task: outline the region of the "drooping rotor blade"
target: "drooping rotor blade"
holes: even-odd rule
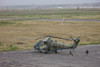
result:
[[[47,37],[53,37],[49,35],[45,36],[42,36],[35,39],[36,40]]]
[[[65,40],[72,41],[71,39],[64,38],[53,36],[47,36],[49,37],[61,39]]]
[[[69,37],[73,40],[74,40],[72,36]]]
[[[37,40],[45,37],[49,37],[61,39],[69,41],[73,41],[71,39],[63,38],[54,36],[46,35],[48,36],[43,36],[36,39],[34,40]]]

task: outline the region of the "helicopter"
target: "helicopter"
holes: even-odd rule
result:
[[[74,40],[72,36],[70,36],[71,39],[64,38],[52,36],[48,35],[49,36],[43,36],[46,37],[44,40],[39,40],[34,46],[35,51],[44,52],[47,54],[49,52],[53,52],[57,53],[59,51],[57,50],[69,49],[73,49],[74,50],[78,45],[80,41],[80,37],[78,37],[75,39]],[[52,38],[56,38],[66,40],[75,42],[72,44],[74,45],[69,45],[61,43],[57,43],[57,41],[55,40],[50,39]],[[43,38],[44,37],[39,37],[41,38],[37,38],[36,40]]]

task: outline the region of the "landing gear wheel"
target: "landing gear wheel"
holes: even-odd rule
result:
[[[46,50],[45,54],[49,53],[47,52]]]
[[[41,53],[43,52],[39,49],[37,50]]]
[[[57,50],[55,50],[55,53],[57,53]]]
[[[45,53],[46,54],[49,52],[46,50]]]

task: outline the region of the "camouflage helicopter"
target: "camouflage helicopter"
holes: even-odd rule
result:
[[[71,39],[62,38],[53,36],[43,36],[46,37],[44,40],[41,40],[34,45],[34,47],[35,51],[44,52],[47,54],[49,52],[53,52],[57,53],[57,50],[68,49],[75,49],[78,45],[80,41],[80,37],[78,37],[75,39],[74,40],[72,36],[70,36]],[[66,40],[75,42],[72,44],[74,45],[68,45],[59,43],[58,44],[56,40],[52,40],[51,38],[56,38]],[[37,38],[36,40],[42,38],[44,37],[39,37],[41,38]]]

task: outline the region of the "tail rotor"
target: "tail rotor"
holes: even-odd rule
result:
[[[74,42],[72,46],[73,46],[73,52],[74,50],[78,45],[80,41],[80,37],[77,37],[75,40],[71,35],[70,37]]]

